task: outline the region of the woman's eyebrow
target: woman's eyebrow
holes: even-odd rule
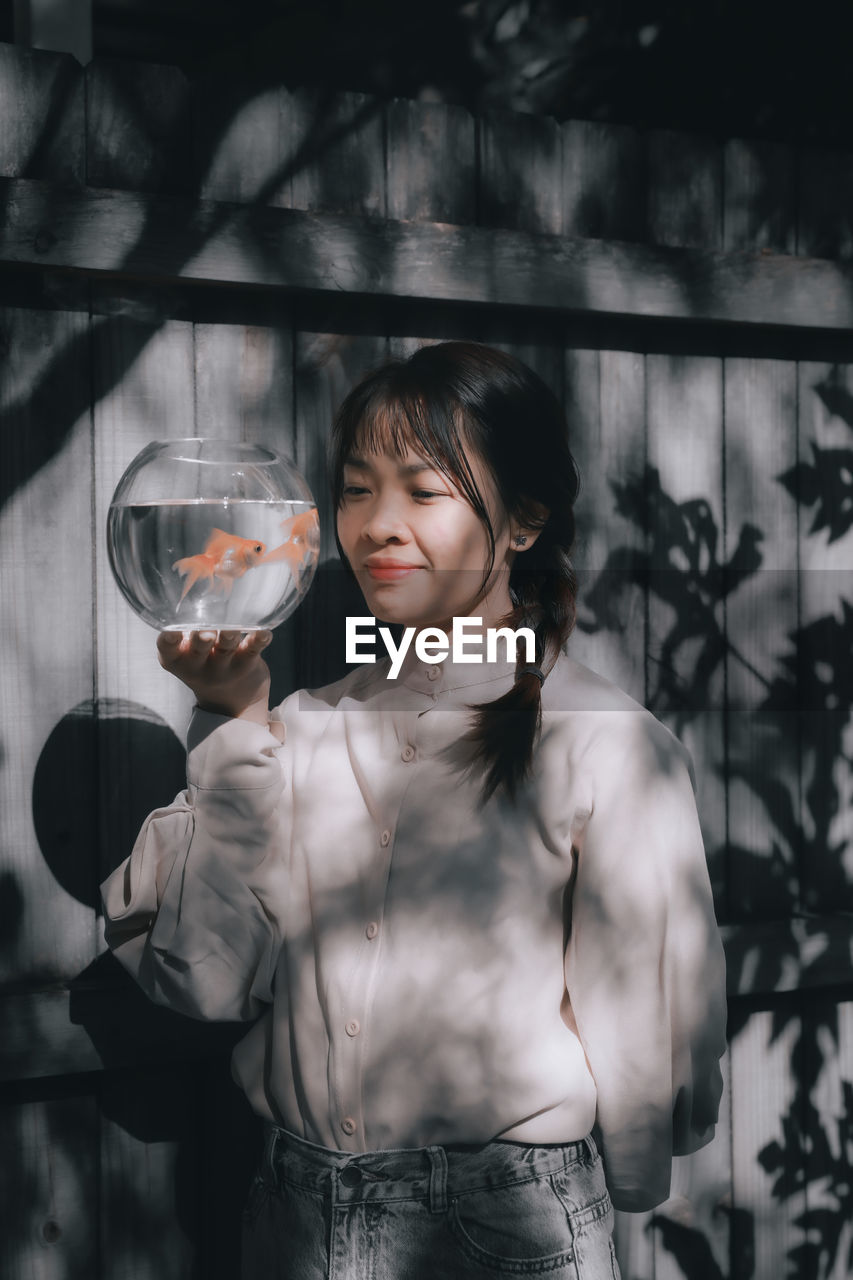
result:
[[[442,474],[436,465],[425,460],[420,460],[416,462],[398,465],[398,471],[400,475],[407,476],[427,471]],[[368,460],[351,454],[345,461],[344,466],[358,470],[369,471],[373,469]]]

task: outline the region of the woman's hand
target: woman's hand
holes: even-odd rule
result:
[[[272,635],[269,631],[249,632],[241,639],[241,633],[233,631],[215,631],[206,629],[198,632],[161,632],[157,641],[159,660],[164,669],[177,677],[193,691],[200,709],[220,714],[248,719],[267,725],[269,716],[270,672],[260,653],[271,643]]]

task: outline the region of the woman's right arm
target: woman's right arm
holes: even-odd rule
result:
[[[265,638],[252,637],[242,645],[193,638],[180,644],[158,641],[162,663],[192,687],[200,701],[188,734],[188,787],[172,804],[149,815],[130,856],[102,885],[107,943],[152,999],[197,1018],[229,1020],[252,1019],[272,998],[272,981],[281,941],[281,923],[286,894],[286,802],[281,761],[281,724],[269,725],[266,707],[268,676],[260,655]]]

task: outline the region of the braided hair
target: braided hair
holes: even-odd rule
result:
[[[391,360],[370,373],[347,395],[334,420],[331,441],[331,475],[334,509],[341,507],[346,459],[356,451],[404,453],[410,445],[453,480],[470,504],[486,530],[492,554],[483,579],[484,587],[494,568],[496,538],[484,497],[477,486],[466,456],[466,447],[475,451],[491,477],[505,513],[523,527],[539,532],[532,546],[514,557],[508,584],[512,609],[501,625],[532,628],[536,637],[535,672],[524,659],[518,659],[514,687],[495,701],[474,706],[472,726],[463,740],[469,743],[471,759],[484,770],[483,800],[502,787],[511,798],[529,774],[541,719],[541,687],[574,626],[577,584],[571,561],[575,530],[573,507],[579,490],[579,474],[568,444],[568,427],[561,405],[543,381],[527,365],[507,353],[480,344],[454,341],[422,347],[407,359]]]

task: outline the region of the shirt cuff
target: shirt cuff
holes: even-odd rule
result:
[[[252,721],[209,712],[196,708],[192,715],[187,736],[187,775],[189,784],[203,790],[244,790],[263,789],[275,783],[278,777],[276,758],[282,744],[279,738],[267,727]]]

